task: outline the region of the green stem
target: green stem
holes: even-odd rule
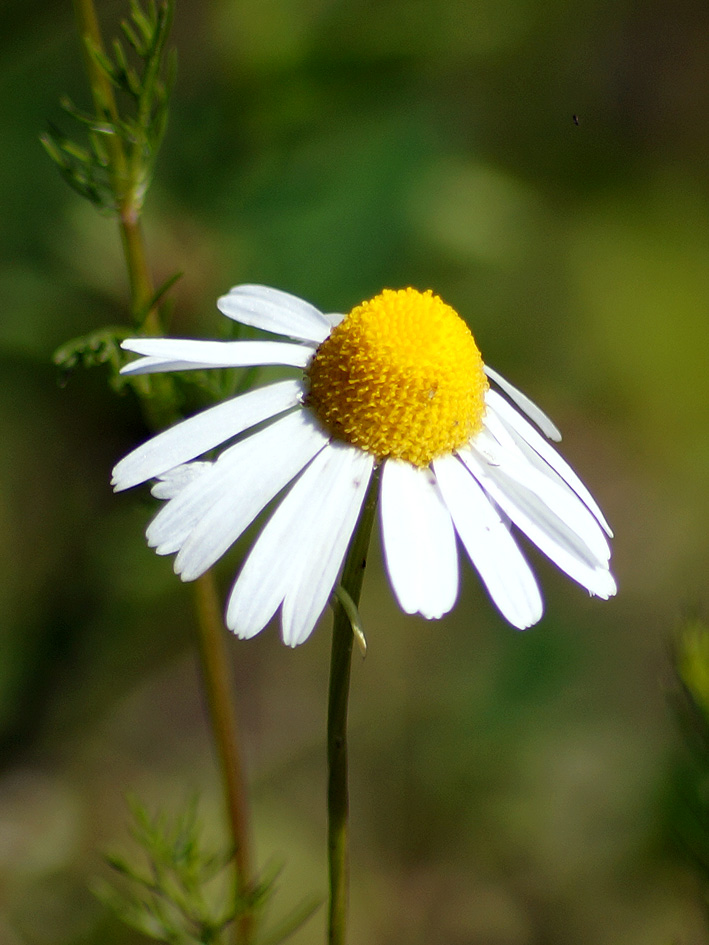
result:
[[[112,180],[112,186],[131,288],[131,310],[134,322],[147,334],[161,334],[158,307],[151,304],[154,294],[153,282],[148,265],[146,249],[140,218],[142,198],[140,194],[141,181],[131,179],[130,163],[119,134],[107,134],[104,139],[108,149]],[[113,88],[109,79],[100,67],[92,53],[92,48],[104,53],[104,46],[93,0],[74,0],[74,9],[95,110],[98,118],[117,126],[119,114]]]
[[[119,116],[113,88],[108,77],[99,67],[92,53],[92,48],[104,54],[104,47],[93,0],[73,0],[75,16],[81,40],[82,52],[97,116],[100,119],[107,119],[115,126]],[[127,161],[120,138],[116,135],[107,135],[106,144],[110,154],[110,164],[115,184],[120,182],[118,190],[122,192],[127,176]]]
[[[246,904],[251,894],[252,861],[248,811],[242,761],[240,755],[232,681],[229,672],[229,659],[219,603],[212,572],[208,572],[195,582],[195,599],[198,618],[199,641],[213,733],[221,764],[223,784],[234,845],[234,858],[237,884],[236,893],[241,902]],[[253,916],[249,908],[244,908],[236,932],[236,941],[244,945],[252,939]]]
[[[252,887],[251,851],[248,809],[240,755],[232,686],[228,670],[228,656],[218,600],[212,574],[207,573],[195,583],[195,600],[201,656],[213,733],[222,771],[224,790],[234,849],[236,897],[242,902],[247,901]],[[155,295],[141,223],[141,207],[140,182],[131,179],[129,158],[118,135],[107,135],[107,143],[112,173],[112,183],[130,286],[132,316],[139,330],[146,334],[161,335],[162,329],[158,305],[153,303]],[[98,66],[91,49],[103,51],[104,47],[93,0],[74,0],[74,8],[97,118],[117,124],[119,114],[112,86],[108,78]],[[150,391],[142,396],[142,406],[149,421],[157,428],[176,418],[172,382],[159,376],[151,379]],[[235,930],[235,941],[240,945],[248,945],[252,940],[253,915],[246,908]]]
[[[344,607],[338,602],[334,612],[329,688],[327,737],[328,753],[328,843],[330,888],[328,939],[329,945],[345,945],[346,937],[349,885],[349,801],[348,778],[347,725],[351,657],[354,635],[350,620]],[[365,504],[345,561],[341,584],[355,606],[359,603],[370,536],[375,514],[379,488],[379,471],[376,470],[370,485]]]
[[[131,291],[133,317],[143,333],[150,335],[161,335],[162,331],[158,306],[151,303],[155,294],[152,277],[148,266],[145,242],[138,209],[134,206],[126,204],[119,211],[119,222],[121,237],[128,268]]]

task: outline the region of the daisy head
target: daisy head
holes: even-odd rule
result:
[[[288,340],[205,341],[162,338],[126,340],[123,347],[142,356],[122,369],[124,374],[281,364],[298,370],[298,376],[233,397],[166,430],[133,451],[115,467],[113,483],[117,491],[154,479],[153,494],[166,502],[147,529],[148,542],[160,554],[175,554],[175,569],[184,581],[198,578],[218,560],[272,500],[278,499],[244,562],[228,599],[226,622],[243,639],[259,633],[280,607],[283,641],[294,647],[308,638],[333,591],[375,468],[381,467],[380,518],[384,557],[393,589],[403,611],[437,619],[453,608],[458,592],[458,538],[501,614],[516,627],[525,628],[540,620],[543,607],[537,582],[513,535],[513,525],[590,594],[608,599],[617,589],[609,568],[609,527],[589,492],[548,440],[561,439],[555,425],[526,397],[484,363],[467,324],[432,291],[386,290],[343,315],[327,315],[305,301],[273,288],[242,284],[217,301],[223,315]]]

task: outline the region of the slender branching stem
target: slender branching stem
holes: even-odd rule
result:
[[[133,314],[142,332],[149,335],[162,335],[162,328],[158,306],[151,303],[154,295],[153,281],[148,267],[145,242],[139,214],[134,207],[126,206],[120,210],[119,221],[124,254],[128,265],[131,290]]]
[[[211,724],[222,771],[225,798],[235,854],[236,897],[242,904],[248,900],[253,880],[248,808],[240,755],[232,685],[228,670],[229,660],[213,576],[209,572],[195,583],[195,603],[204,680],[210,710]],[[153,302],[155,294],[141,223],[142,181],[132,178],[131,163],[118,134],[108,134],[106,144],[109,158],[112,185],[131,291],[131,310],[137,329],[146,334],[156,335],[163,334],[158,305]],[[111,82],[98,64],[92,50],[103,52],[104,48],[93,0],[74,0],[74,8],[97,119],[118,125],[119,113]],[[174,411],[170,386],[153,383],[142,404],[147,417],[157,425],[157,418],[169,417]],[[240,945],[250,945],[252,938],[252,916],[247,908],[235,929],[235,941]]]
[[[330,889],[328,935],[328,945],[345,945],[346,939],[349,887],[349,801],[348,776],[347,724],[351,660],[354,635],[350,618],[342,604],[337,602],[334,612],[328,707],[327,745],[328,751],[328,844]],[[355,606],[359,603],[370,536],[375,514],[379,488],[379,470],[374,475],[344,566],[341,584]]]
[[[109,159],[113,190],[130,283],[132,316],[138,327],[147,334],[161,334],[158,307],[151,304],[154,294],[153,282],[148,265],[146,248],[140,219],[143,181],[132,179],[130,163],[119,134],[109,134],[104,137]],[[93,0],[74,0],[75,15],[80,35],[83,55],[91,89],[97,120],[107,120],[116,127],[120,117],[111,81],[97,62],[94,51],[104,53],[104,46]]]
[[[253,873],[249,821],[242,761],[240,753],[232,682],[229,672],[229,658],[219,601],[212,572],[207,572],[194,584],[202,664],[205,677],[213,733],[221,763],[223,783],[234,846],[234,857],[237,881],[237,895],[244,904],[249,899]],[[242,945],[250,942],[253,918],[249,909],[245,908],[238,924],[236,941]]]
[[[74,0],[74,9],[81,42],[82,52],[91,90],[95,110],[98,120],[107,119],[115,126],[118,121],[118,110],[111,81],[98,64],[92,50],[96,50],[103,53],[104,49],[100,28],[93,0]],[[127,159],[120,138],[116,135],[108,135],[107,145],[114,182],[125,182],[127,178]]]

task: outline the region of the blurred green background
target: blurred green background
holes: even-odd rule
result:
[[[591,488],[616,530],[613,564],[621,592],[611,603],[592,600],[530,549],[547,600],[544,620],[522,635],[502,622],[468,566],[455,613],[435,624],[400,614],[387,587],[376,544],[362,604],[370,654],[355,661],[352,690],[352,945],[697,945],[708,940],[696,879],[673,842],[680,801],[672,788],[683,748],[670,705],[669,639],[683,614],[707,608],[709,268],[709,8],[703,0],[509,0],[178,0],[173,38],[180,55],[170,124],[144,218],[157,282],[181,269],[170,332],[182,336],[211,337],[223,331],[214,299],[238,281],[264,282],[302,295],[328,311],[346,310],[386,286],[432,287],[468,319],[486,360],[546,408],[565,433],[563,452]],[[194,651],[189,592],[145,545],[143,531],[153,509],[146,489],[114,497],[108,485],[112,464],[146,435],[135,398],[110,391],[104,370],[76,371],[62,388],[50,356],[61,343],[100,326],[126,323],[127,288],[115,225],[65,187],[37,142],[49,119],[70,130],[56,103],[65,91],[79,104],[89,103],[69,2],[3,0],[0,23],[0,943],[18,945],[143,942],[111,918],[88,890],[106,847],[127,847],[125,791],[170,811],[199,791],[208,834],[219,840],[221,804]],[[326,894],[324,726],[329,619],[295,652],[282,647],[275,626],[250,643],[230,641],[249,770],[260,863],[285,862],[275,913],[311,892]],[[127,10],[121,2],[98,3],[107,37]],[[323,911],[292,940],[299,945],[323,940]],[[235,551],[217,569],[225,593],[239,562]]]

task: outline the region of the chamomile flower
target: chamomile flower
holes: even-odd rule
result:
[[[539,408],[483,362],[471,332],[459,315],[431,291],[387,290],[344,315],[326,315],[307,302],[274,288],[241,284],[217,301],[223,315],[288,340],[213,341],[139,338],[125,341],[123,347],[142,356],[122,369],[124,374],[281,364],[298,370],[298,375],[234,397],[169,428],[132,452],[115,466],[113,484],[118,491],[155,479],[153,494],[166,502],[147,529],[147,541],[161,555],[175,554],[175,572],[187,582],[209,570],[273,499],[277,500],[244,563],[228,598],[226,625],[243,639],[258,634],[280,608],[283,642],[294,647],[308,638],[333,591],[375,467],[381,465],[380,520],[385,562],[394,592],[403,611],[437,619],[453,608],[459,588],[458,541],[463,546],[499,611],[514,627],[525,628],[539,621],[544,607],[536,579],[513,535],[513,525],[589,594],[608,599],[617,589],[609,568],[611,530],[589,492],[547,439],[560,440],[560,433]]]

